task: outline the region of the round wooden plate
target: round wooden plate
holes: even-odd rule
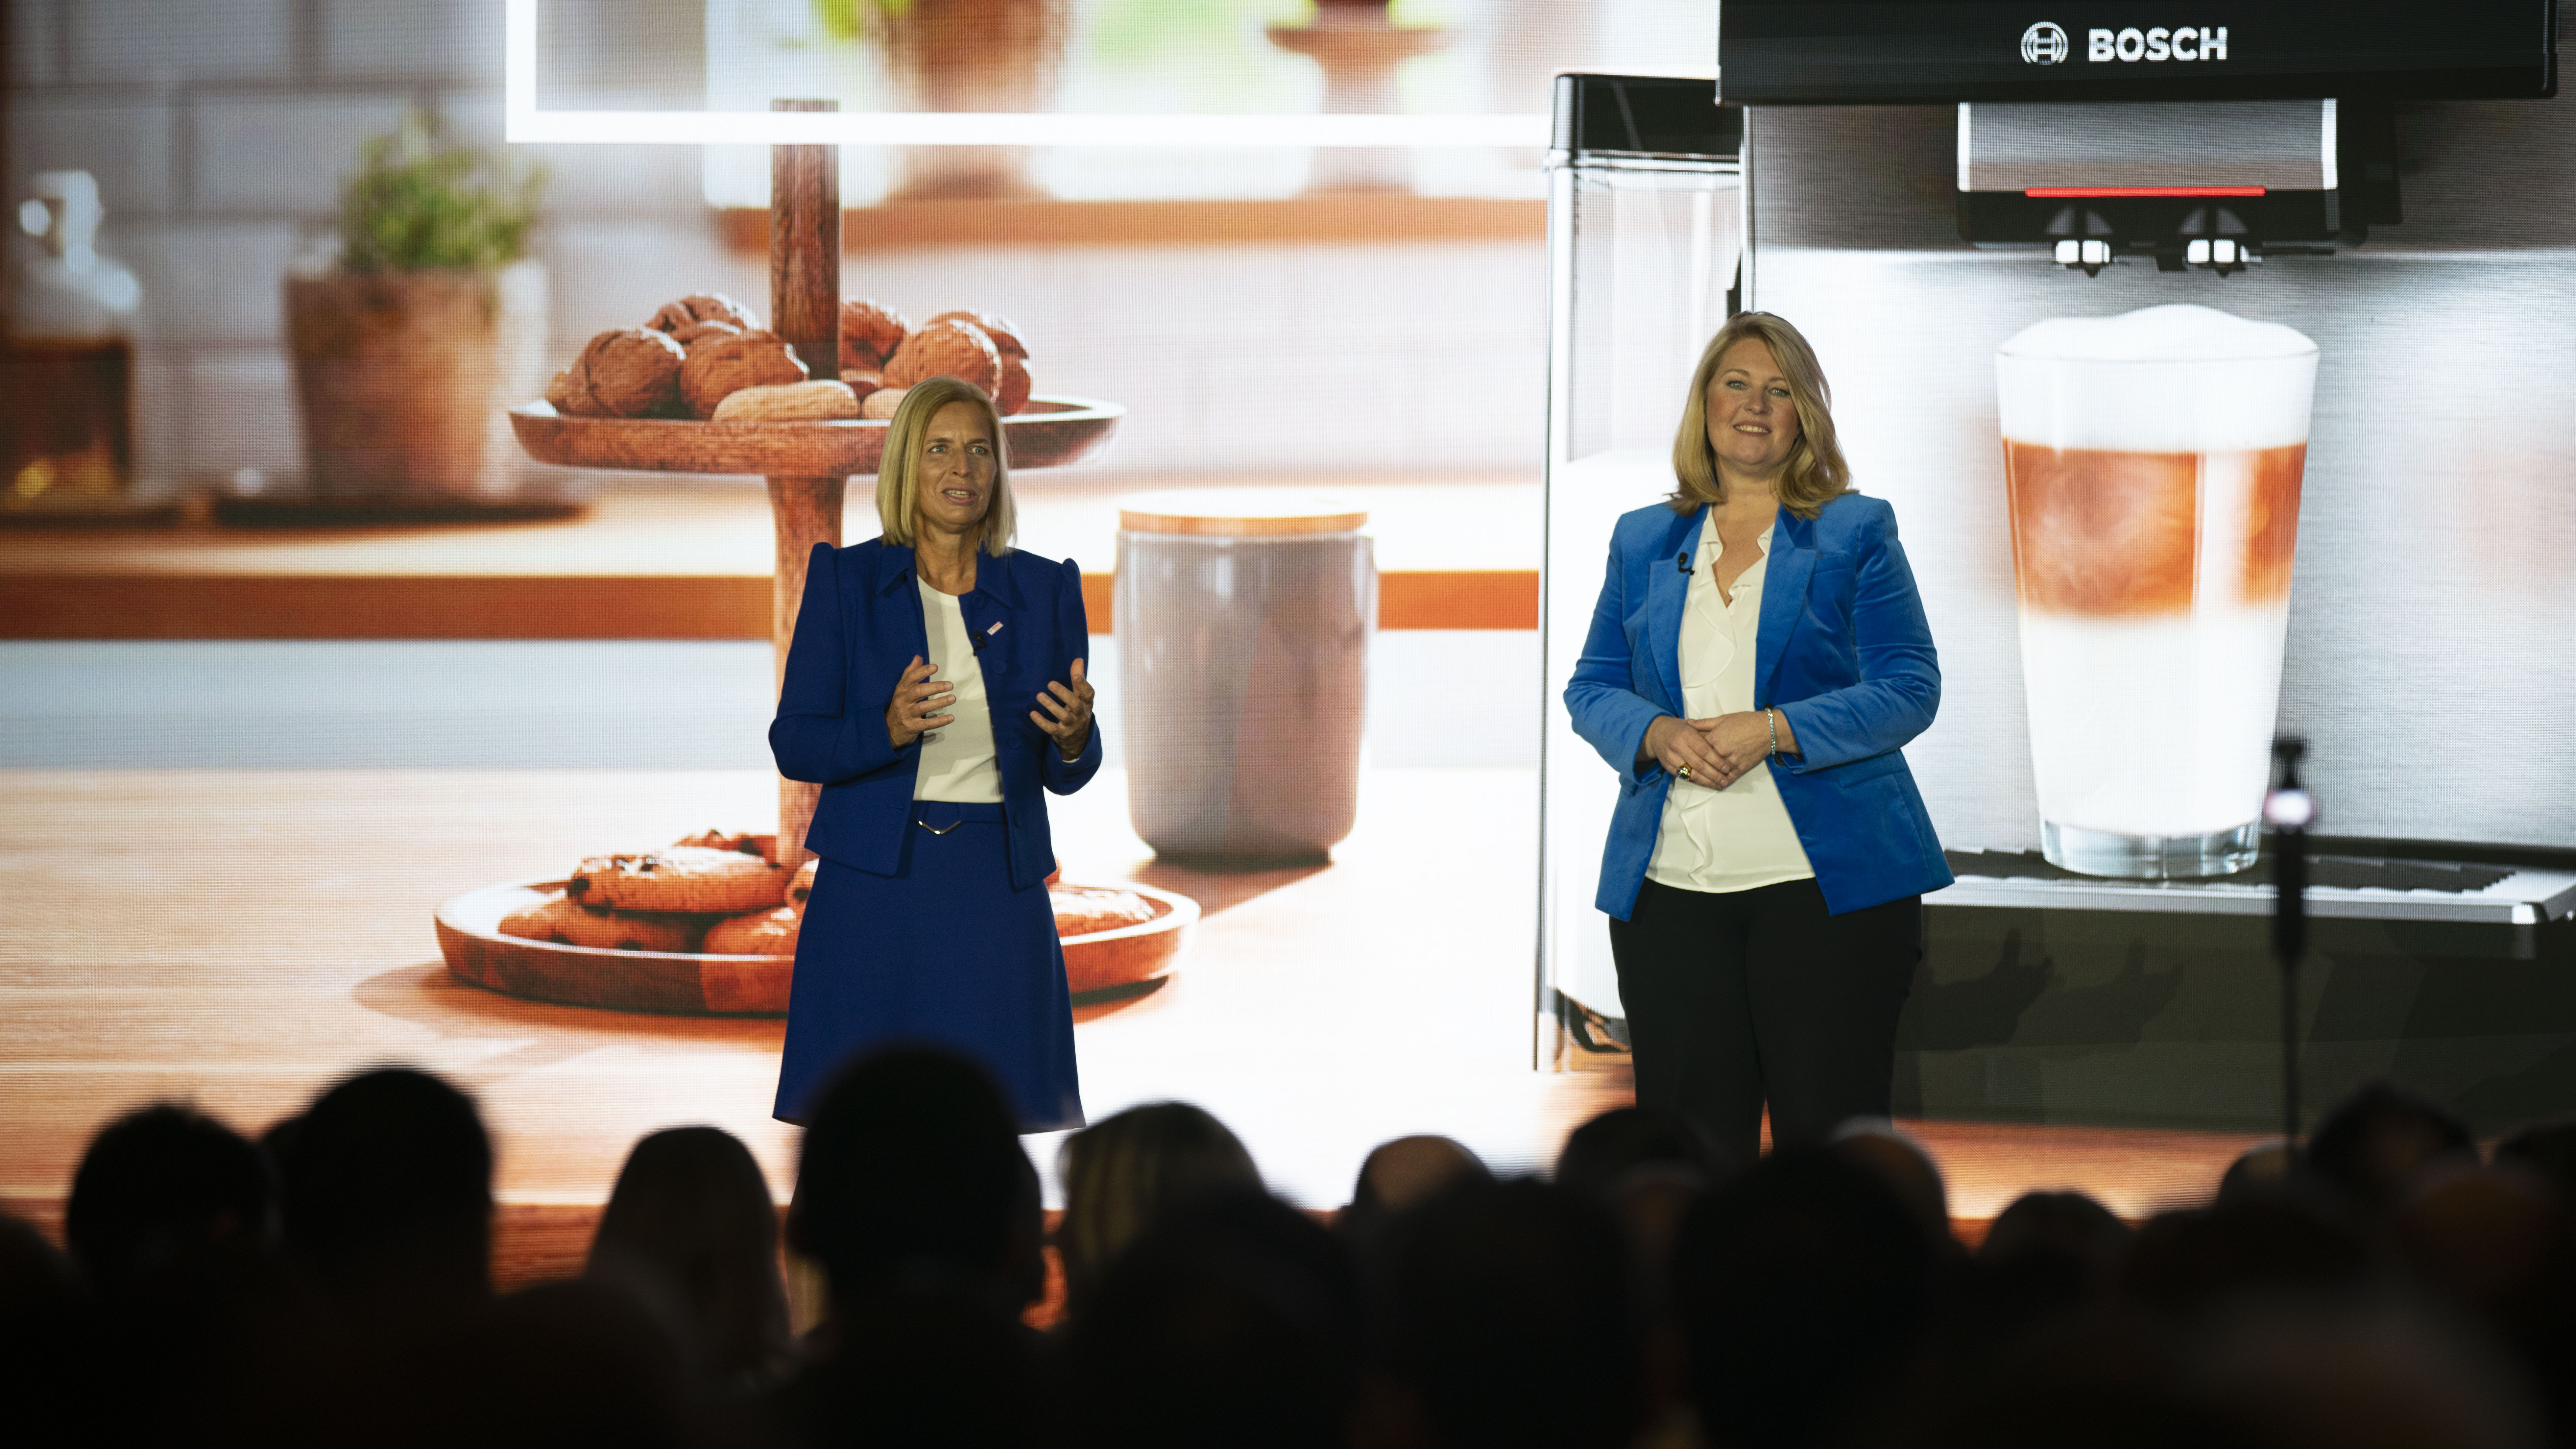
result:
[[[794,958],[648,952],[582,947],[500,935],[501,918],[562,887],[561,879],[494,885],[450,899],[435,911],[435,930],[448,970],[458,979],[504,993],[552,1002],[667,1014],[780,1016],[787,1010]],[[1078,1005],[1094,993],[1120,990],[1169,974],[1199,919],[1200,908],[1191,898],[1134,883],[1121,883],[1157,909],[1151,922],[1063,938],[1068,984]]]
[[[565,467],[798,477],[844,477],[876,471],[889,423],[877,420],[782,423],[713,423],[688,420],[567,417],[540,400],[511,408],[509,417],[524,451],[536,461]],[[1002,419],[1007,463],[1015,469],[1053,468],[1078,463],[1097,455],[1113,437],[1127,409],[1116,403],[1060,396],[1033,396],[1024,411]]]

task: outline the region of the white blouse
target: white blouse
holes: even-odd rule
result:
[[[924,611],[933,677],[951,684],[955,701],[939,712],[954,716],[954,723],[922,733],[914,799],[963,803],[999,803],[1003,798],[985,683],[969,635],[959,599],[917,581]]]
[[[1814,876],[1768,766],[1751,769],[1724,790],[1676,779],[1670,782],[1648,877],[1665,886],[1704,892],[1732,892]],[[1680,629],[1679,660],[1686,718],[1699,719],[1754,710],[1755,665],[1764,579],[1777,525],[1760,536],[1760,557],[1734,582],[1732,603],[1722,597],[1715,581],[1722,547],[1712,509],[1705,509]]]

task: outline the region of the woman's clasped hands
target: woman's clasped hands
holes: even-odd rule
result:
[[[1683,781],[1712,789],[1724,789],[1766,760],[1772,748],[1772,725],[1765,711],[1747,711],[1687,721],[1670,715],[1659,716],[1648,726],[1640,756],[1654,761]]]

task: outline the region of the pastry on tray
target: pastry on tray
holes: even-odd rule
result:
[[[845,369],[879,370],[912,330],[912,324],[898,312],[876,301],[862,298],[842,301],[839,314],[840,364]]]
[[[698,846],[674,846],[651,852],[608,855],[586,859],[564,887],[568,897],[579,904],[627,910],[705,913],[732,915],[782,906],[789,873],[761,856]]]
[[[722,292],[689,295],[667,304],[658,310],[648,325],[655,329],[675,335],[712,324],[740,332],[760,330],[761,325],[756,312]]]
[[[993,340],[978,324],[955,318],[926,325],[911,333],[886,361],[883,371],[888,388],[906,388],[935,376],[950,376],[965,381],[990,394],[997,392],[1001,375],[1001,356]]]
[[[1050,899],[1060,937],[1065,938],[1149,923],[1158,917],[1153,904],[1135,891],[1109,888],[1057,885],[1050,888]]]
[[[773,910],[723,918],[707,930],[702,950],[707,955],[795,956],[802,914],[795,907],[780,907]]]
[[[960,310],[941,313],[932,317],[927,325],[950,321],[964,321],[974,324],[986,333],[1002,357],[1026,360],[1030,354],[1018,335],[1019,329],[1007,320],[990,313]]]
[[[860,417],[860,400],[850,386],[836,380],[818,380],[798,383],[771,384],[740,389],[725,396],[715,409],[711,421],[723,423],[801,422],[846,420]]]
[[[775,864],[776,835],[708,829],[656,851],[605,855],[585,860],[563,888],[504,918],[499,929],[503,935],[594,948],[734,956],[794,957],[804,910],[816,882],[821,861],[809,858],[791,872]],[[1152,923],[1161,916],[1155,903],[1132,889],[1065,885],[1053,874],[1048,879],[1050,904],[1061,939]]]
[[[559,373],[545,395],[558,411],[577,416],[636,418],[669,414],[679,398],[685,351],[670,335],[648,328],[623,328],[600,333],[589,341],[571,368]]]
[[[591,908],[574,903],[561,891],[551,892],[536,903],[503,917],[498,928],[502,935],[600,949],[684,953],[696,952],[707,928],[703,919],[684,915],[638,914]]]
[[[987,392],[1005,417],[1025,411],[1032,393],[1027,347],[1017,325],[991,312],[962,309],[942,312],[917,327],[899,311],[869,298],[842,301],[838,317],[839,383],[847,385],[850,402],[809,376],[805,362],[748,307],[720,291],[688,295],[663,305],[643,327],[615,329],[593,338],[573,365],[556,375],[545,396],[561,415],[605,418],[680,418],[712,422],[727,400],[746,390],[805,386],[802,392],[765,394],[734,405],[721,421],[795,422],[890,419],[908,386],[935,376],[955,376]]]
[[[673,842],[675,846],[708,848],[738,852],[774,861],[776,854],[776,835],[768,833],[732,833],[709,829]]]
[[[809,371],[784,340],[769,331],[749,331],[738,335],[707,338],[687,350],[679,374],[680,391],[689,415],[705,422],[728,395],[748,387],[806,382]]]

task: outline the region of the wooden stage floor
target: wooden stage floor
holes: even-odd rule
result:
[[[0,1207],[53,1227],[86,1138],[113,1114],[157,1098],[182,1098],[256,1132],[349,1070],[406,1062],[443,1073],[477,1093],[498,1144],[504,1276],[517,1279],[569,1268],[631,1142],[659,1126],[714,1122],[744,1137],[785,1197],[796,1131],[768,1117],[782,1027],[777,1021],[655,1017],[526,1002],[458,984],[440,966],[429,919],[438,900],[492,882],[560,872],[586,853],[666,842],[698,828],[755,826],[774,810],[774,781],[759,772],[25,772],[0,774]],[[1056,809],[1066,877],[1091,884],[1138,878],[1197,896],[1208,915],[1167,988],[1077,1027],[1086,1102],[1095,1117],[1141,1101],[1176,1098],[1202,1103],[1240,1132],[1276,1188],[1307,1207],[1338,1206],[1367,1147],[1402,1132],[1446,1132],[1506,1169],[1544,1166],[1573,1125],[1628,1096],[1625,1071],[1533,1072],[1529,970],[1535,837],[1534,774],[1530,770],[1375,770],[1365,780],[1360,827],[1327,867],[1212,878],[1155,864],[1127,827],[1123,782],[1112,773]],[[2028,1188],[2081,1187],[2131,1218],[2206,1194],[2249,1137],[2185,1132],[1911,1123],[1949,1175],[1955,1216],[1976,1223]],[[1040,1168],[1052,1167],[1054,1139],[1033,1138]]]

